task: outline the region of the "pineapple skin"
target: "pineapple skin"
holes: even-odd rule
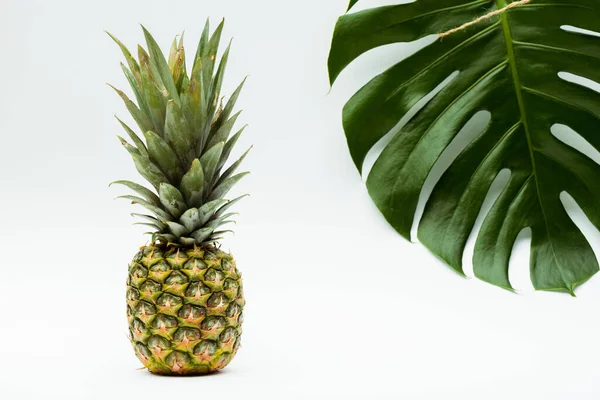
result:
[[[241,275],[232,256],[211,245],[195,246],[191,248],[160,247],[153,245],[142,247],[130,264],[127,282],[127,312],[130,339],[138,358],[150,372],[162,375],[197,375],[210,373],[226,367],[239,349],[242,330],[244,299]]]

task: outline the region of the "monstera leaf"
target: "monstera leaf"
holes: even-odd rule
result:
[[[550,132],[554,125],[567,125],[595,148],[600,151],[600,93],[565,78],[561,71],[600,82],[600,39],[581,30],[600,30],[600,2],[596,0],[531,0],[432,43],[375,77],[349,100],[343,110],[343,124],[352,157],[359,171],[370,149],[392,129],[418,103],[428,101],[391,139],[375,162],[366,182],[371,197],[390,224],[408,239],[420,196],[427,177],[441,155],[465,125],[479,111],[491,113],[490,123],[461,152],[436,184],[426,206],[417,232],[420,241],[458,272],[463,273],[462,261],[464,249],[491,185],[501,170],[510,169],[509,181],[484,219],[476,241],[473,260],[475,275],[482,280],[512,290],[508,272],[509,260],[517,236],[524,228],[531,227],[532,237],[530,267],[531,280],[536,289],[573,293],[576,287],[598,271],[598,262],[588,242],[566,212],[560,198],[562,192],[569,193],[596,227],[600,227],[600,166],[581,152],[560,140]],[[347,14],[339,19],[335,30],[329,61],[330,77],[332,84],[344,68],[363,53],[382,45],[412,41],[452,29],[510,5],[512,0],[418,0],[411,3],[380,7]],[[454,74],[453,78],[430,99],[425,97]]]

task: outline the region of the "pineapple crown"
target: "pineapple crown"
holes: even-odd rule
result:
[[[224,52],[215,72],[217,53],[224,24],[223,20],[210,36],[208,20],[200,38],[190,75],[188,76],[182,37],[174,40],[167,61],[151,34],[142,26],[148,50],[138,46],[138,62],[119,40],[107,32],[120,48],[127,62],[121,66],[135,96],[137,105],[122,91],[113,87],[123,101],[144,136],[144,141],[128,126],[117,118],[130,138],[132,143],[119,136],[121,143],[130,154],[137,170],[152,186],[154,190],[133,182],[120,180],[112,183],[126,186],[140,196],[120,196],[146,208],[152,215],[132,213],[146,221],[135,223],[150,226],[153,243],[176,246],[195,246],[220,240],[222,234],[231,231],[219,229],[223,225],[232,222],[228,209],[246,195],[230,200],[223,199],[229,191],[247,172],[234,173],[250,149],[223,171],[223,169],[235,144],[245,127],[229,137],[240,113],[232,113],[245,80],[238,86],[225,105],[219,98],[231,43]]]

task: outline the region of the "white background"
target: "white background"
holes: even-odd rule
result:
[[[3,0],[0,6],[0,135],[1,196],[0,387],[1,399],[222,399],[598,399],[600,392],[600,277],[596,277],[577,291],[578,299],[562,294],[532,293],[527,270],[527,240],[518,242],[510,276],[521,294],[513,294],[472,279],[462,279],[418,244],[410,244],[394,232],[379,215],[349,157],[341,126],[341,109],[345,100],[377,71],[389,65],[412,46],[396,46],[371,52],[346,71],[329,95],[326,60],[334,24],[347,5],[347,0],[259,0],[133,1]],[[141,370],[126,337],[124,288],[127,264],[145,238],[137,228],[130,226],[132,205],[112,199],[124,191],[107,185],[115,179],[138,179],[129,157],[114,136],[122,133],[113,113],[130,120],[121,101],[104,82],[127,89],[118,64],[123,59],[116,45],[102,31],[108,29],[132,49],[144,39],[138,23],[143,23],[166,50],[174,36],[185,29],[187,49],[194,49],[205,18],[210,16],[215,24],[226,16],[225,38],[235,37],[226,83],[229,93],[247,73],[251,76],[239,104],[244,110],[241,120],[250,124],[238,149],[238,154],[251,144],[256,145],[244,166],[253,172],[237,189],[253,195],[241,205],[236,234],[223,244],[234,253],[245,278],[247,305],[242,348],[227,370],[211,376],[191,378],[159,378]],[[600,248],[599,234],[592,232],[595,249]],[[383,3],[365,0],[361,8]]]

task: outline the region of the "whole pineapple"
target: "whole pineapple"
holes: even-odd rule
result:
[[[138,62],[117,38],[110,36],[120,46],[128,65],[121,65],[138,103],[130,100],[125,93],[115,88],[144,136],[144,141],[129,127],[120,120],[132,143],[118,137],[132,157],[137,170],[152,186],[154,190],[129,181],[113,182],[126,186],[140,196],[120,196],[148,209],[149,214],[131,214],[146,220],[140,224],[151,226],[152,242],[137,253],[129,267],[127,283],[127,312],[131,341],[137,356],[146,368],[153,373],[186,375],[209,373],[225,367],[239,349],[244,301],[240,274],[231,255],[220,250],[216,244],[226,230],[220,228],[231,221],[228,209],[243,196],[230,200],[223,199],[234,184],[247,173],[234,174],[245,155],[224,169],[228,157],[243,129],[229,137],[239,114],[231,115],[243,83],[238,87],[223,108],[219,98],[230,47],[225,50],[217,68],[215,63],[224,22],[210,36],[207,22],[196,51],[191,72],[187,74],[183,38],[174,41],[167,61],[149,31],[143,28],[148,50],[138,46]]]

